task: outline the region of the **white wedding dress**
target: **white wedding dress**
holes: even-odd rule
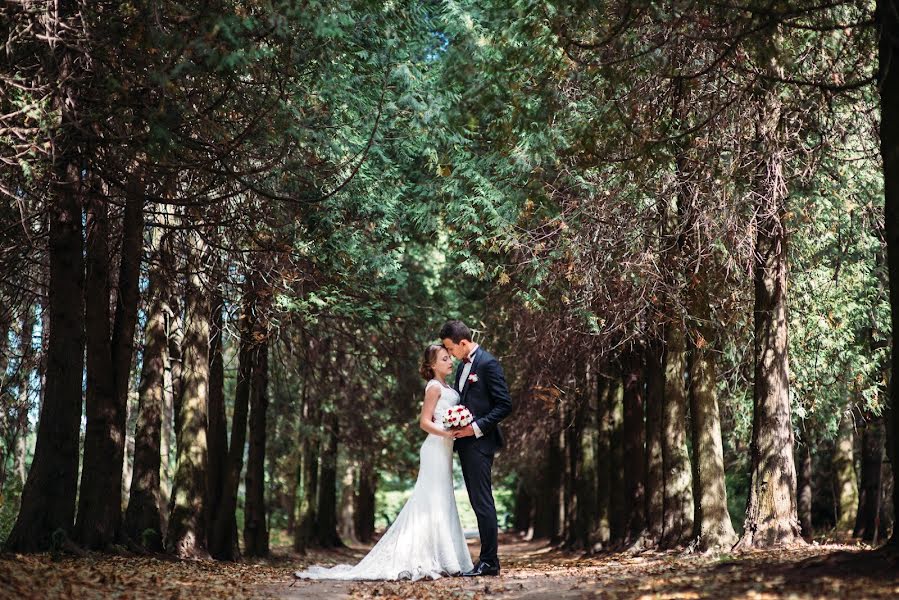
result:
[[[386,580],[436,578],[471,570],[473,566],[464,536],[455,500],[452,475],[453,439],[429,434],[421,446],[419,474],[413,492],[394,522],[367,555],[355,566],[343,564],[332,567],[314,566],[294,574],[299,578],[349,580]],[[459,393],[435,380],[430,380],[425,389],[440,385],[441,391],[434,413],[437,424],[442,426],[442,417],[448,408],[459,403]]]

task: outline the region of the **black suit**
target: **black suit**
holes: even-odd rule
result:
[[[454,447],[460,457],[461,468],[472,507],[477,517],[481,543],[480,560],[498,567],[497,548],[498,526],[492,490],[492,465],[495,452],[503,446],[503,437],[498,424],[511,412],[512,404],[502,368],[497,360],[488,352],[478,347],[474,354],[469,375],[461,394],[461,404],[467,407],[474,417],[474,421],[483,434],[480,438],[473,436],[456,439]],[[457,391],[465,363],[458,366],[455,379]]]

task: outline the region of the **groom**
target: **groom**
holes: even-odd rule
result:
[[[503,446],[503,437],[498,425],[512,411],[511,399],[501,366],[495,357],[472,342],[471,330],[459,320],[446,322],[439,335],[445,348],[456,358],[462,361],[456,373],[455,388],[460,392],[462,405],[466,406],[474,418],[472,423],[456,432],[454,448],[459,454],[462,471],[471,504],[477,518],[481,544],[479,560],[472,571],[466,572],[463,576],[499,575],[500,566],[497,554],[498,525],[492,490],[492,466],[495,452]]]

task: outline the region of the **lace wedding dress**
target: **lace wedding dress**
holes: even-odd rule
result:
[[[421,446],[419,475],[412,494],[394,522],[367,555],[355,566],[343,564],[329,568],[316,566],[295,573],[297,578],[318,579],[361,580],[434,579],[470,570],[473,566],[465,540],[454,496],[452,475],[453,439],[429,434]],[[441,386],[441,393],[434,411],[435,419],[439,425],[447,409],[459,403],[459,393],[435,380],[430,380],[426,387]]]

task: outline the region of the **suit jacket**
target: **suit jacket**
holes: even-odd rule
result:
[[[456,450],[473,446],[487,452],[494,452],[504,445],[503,435],[498,424],[511,413],[512,407],[511,399],[503,370],[496,358],[479,346],[475,352],[469,375],[461,394],[461,404],[467,407],[474,417],[474,421],[483,434],[480,438],[473,436],[457,439],[454,446]],[[458,366],[455,377],[456,389],[459,390],[459,382],[464,367],[464,362]],[[471,381],[472,375],[476,376],[476,381]]]

